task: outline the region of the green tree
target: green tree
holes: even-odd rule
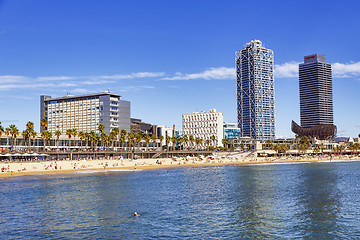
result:
[[[12,139],[14,147],[14,151],[16,151],[16,139],[19,134],[19,131],[17,127],[13,124],[12,123],[9,127],[9,132],[12,137]]]
[[[105,145],[107,142],[108,137],[106,133],[105,132],[101,132],[100,134],[100,138],[101,144],[100,144],[104,151],[105,149],[106,151],[105,147],[106,149]]]
[[[138,149],[140,149],[141,141],[142,141],[144,136],[142,132],[141,131],[139,132],[138,133],[135,138],[135,140],[137,144]]]
[[[61,135],[61,131],[60,130],[56,130],[54,134],[56,137],[57,145],[57,149],[59,149],[59,139]]]
[[[42,128],[42,130],[45,130],[43,131],[47,130],[48,122],[49,121],[45,118],[43,118],[40,122],[40,124]]]
[[[196,137],[195,140],[196,146],[196,150],[199,150],[200,144],[202,143],[202,139],[200,137]]]
[[[146,151],[148,151],[150,140],[151,139],[150,135],[146,134],[144,137],[146,144]]]
[[[224,139],[226,138],[222,139],[222,145],[223,143],[224,147],[229,148],[228,144],[229,146],[229,139]]]
[[[207,149],[209,149],[211,141],[210,139],[207,139],[205,142]]]
[[[104,130],[105,126],[102,124],[101,123],[98,127],[98,129],[100,133],[100,134],[104,132]]]
[[[52,133],[48,131],[43,131],[41,134],[41,136],[43,140],[43,152],[45,152],[46,145],[46,141],[51,139],[52,137]]]
[[[70,151],[70,142],[72,135],[73,137],[72,129],[67,129],[66,132],[67,137],[68,135],[69,140],[68,145]]]
[[[186,149],[188,149],[188,145],[189,139],[187,135],[185,135],[181,138],[183,138],[184,145],[186,146]]]
[[[33,150],[35,153],[36,148],[35,150],[35,144],[36,140],[35,142],[37,136],[37,132],[35,130],[31,130],[30,133],[30,135],[33,140]]]
[[[216,136],[214,135],[213,134],[210,138],[212,142],[212,144],[215,148],[217,146],[216,141]]]
[[[83,140],[87,139],[86,138],[86,133],[83,131],[79,131],[78,136],[80,138],[80,142],[79,146],[80,144],[80,150],[83,146],[83,143],[82,145]]]
[[[190,135],[189,137],[189,141],[191,145],[192,150],[193,148],[193,144],[195,140],[193,135]]]
[[[131,149],[134,144],[135,137],[135,133],[130,132],[129,134],[128,132],[128,141],[130,150],[131,152]]]
[[[153,146],[153,150],[155,151],[156,143],[157,138],[155,134],[152,134],[151,137],[152,142]]]
[[[172,136],[171,139],[171,141],[173,145],[172,148],[174,152],[176,144],[177,143],[178,139],[176,136]]]
[[[162,143],[164,139],[164,136],[162,135],[159,136],[160,145],[162,148]]]
[[[124,148],[124,144],[126,139],[127,134],[126,130],[122,129],[120,132],[120,143],[122,144],[121,147]]]
[[[310,146],[310,142],[307,136],[303,136],[300,140],[298,144],[298,150],[302,152],[303,153],[304,153],[308,150]]]

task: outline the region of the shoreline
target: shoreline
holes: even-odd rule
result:
[[[340,162],[346,162],[359,161],[360,157],[351,158],[342,157],[333,159],[323,158],[306,158],[300,159],[278,158],[261,158],[253,159],[247,158],[243,159],[235,158],[226,158],[219,160],[185,161],[187,160],[175,160],[170,158],[160,159],[148,159],[126,160],[108,160],[110,159],[94,160],[52,161],[13,163],[0,163],[0,169],[5,168],[5,172],[0,172],[0,179],[4,178],[24,176],[68,174],[88,171],[103,172],[110,171],[108,172],[122,171],[153,170],[166,168],[170,169],[179,168],[198,167],[240,165],[259,165],[282,164],[313,163]],[[162,163],[158,165],[157,160]]]

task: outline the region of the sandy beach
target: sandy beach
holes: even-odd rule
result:
[[[134,160],[126,159],[111,159],[91,160],[53,161],[31,162],[0,163],[0,177],[13,177],[25,175],[50,174],[70,173],[75,172],[92,170],[97,171],[126,170],[145,170],[165,168],[212,166],[233,165],[256,164],[285,163],[310,163],[314,162],[347,161],[353,161],[360,160],[359,157],[342,156],[330,157],[282,157],[272,158],[260,157],[256,158],[250,157],[245,157],[242,155],[236,155],[224,154],[216,157],[208,158],[168,158],[146,159],[138,159]]]

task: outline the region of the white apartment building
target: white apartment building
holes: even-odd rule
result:
[[[51,96],[42,95],[40,98],[40,120],[44,118],[47,119],[48,123],[47,130],[53,132],[59,130],[62,134],[66,134],[66,130],[74,128],[78,131],[90,132],[92,131],[99,132],[97,127],[101,124],[105,125],[104,132],[109,134],[111,130],[115,128],[124,129],[128,132],[130,131],[130,102],[128,101],[120,100],[120,96],[109,92],[101,92],[103,93],[77,96],[66,96],[58,98],[51,98]]]
[[[209,139],[211,146],[222,146],[223,132],[223,113],[219,112],[216,112],[216,109],[210,109],[210,112],[195,112],[191,114],[183,114],[182,118],[183,130],[183,135],[187,135],[188,137],[191,135],[195,138],[199,137],[205,141]],[[211,136],[214,135],[216,139],[215,142],[211,141]]]

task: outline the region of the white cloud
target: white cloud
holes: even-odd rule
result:
[[[144,78],[149,77],[147,78],[160,77],[165,75],[165,73],[163,72],[140,72],[136,73],[125,74],[115,75],[111,75],[95,76],[91,77],[97,79],[99,78],[104,79],[114,79],[112,80],[121,79],[129,79],[140,78]]]
[[[45,77],[39,77],[35,78],[36,80],[43,81],[60,81],[71,80],[81,78],[79,77],[63,76],[49,76]]]
[[[353,62],[349,63],[333,63],[332,65],[332,69],[333,77],[336,78],[345,78],[356,77],[360,76],[360,62]],[[275,77],[278,78],[298,78],[298,67],[300,63],[301,62],[286,62],[288,63],[280,64],[275,64]]]
[[[199,73],[187,74],[185,74],[178,72],[172,77],[165,77],[161,79],[166,80],[182,80],[201,79],[209,80],[216,79],[214,80],[223,79],[235,79],[236,75],[235,72],[235,68],[220,67],[216,68],[214,67]]]
[[[26,81],[27,81],[31,78],[29,78],[25,76],[9,75],[3,75],[5,76],[0,76],[0,84],[13,83],[18,83]]]
[[[334,77],[345,78],[357,76],[360,76],[360,62],[352,62],[350,63],[343,64],[341,63],[336,63],[332,64],[333,72]]]
[[[95,92],[88,89],[82,88],[77,88],[75,89],[70,90],[71,94],[72,93],[84,94],[91,93]]]
[[[162,77],[166,73],[160,72],[140,72],[124,75],[95,76],[57,76],[33,77],[13,75],[6,75],[0,76],[0,91],[7,91],[15,89],[24,89],[47,88],[56,88],[60,91],[62,87],[63,88],[75,87],[89,85],[100,85],[110,83],[114,83],[118,79],[128,79]],[[147,88],[149,89],[154,87],[151,86],[141,86],[136,88],[144,89]]]
[[[289,78],[298,77],[298,70],[299,62],[296,62],[293,61],[282,64],[275,64],[274,75],[275,73],[275,78]]]

